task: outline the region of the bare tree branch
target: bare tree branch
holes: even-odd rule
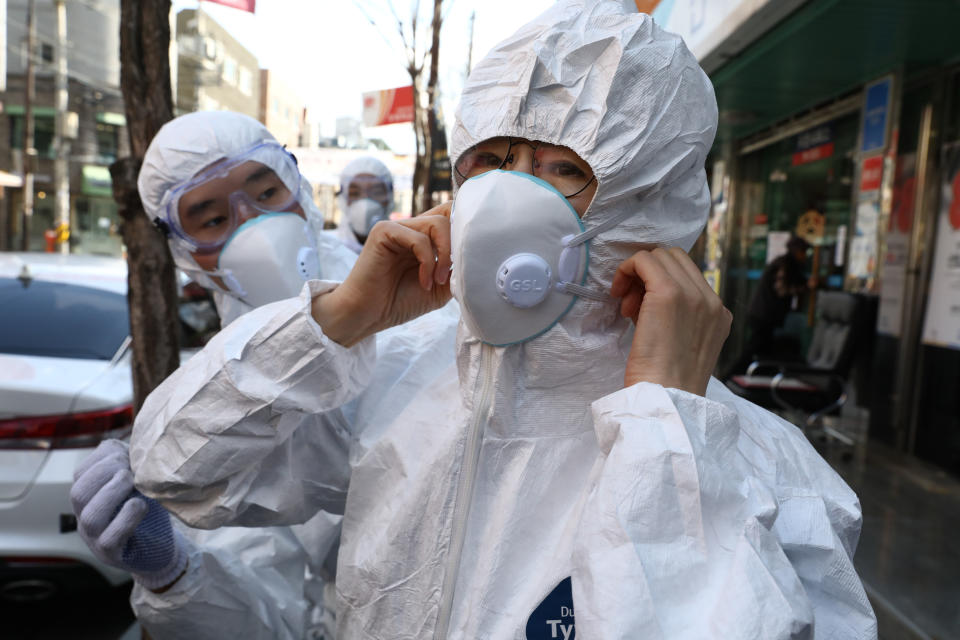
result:
[[[441,23],[445,23],[448,16],[452,8],[455,3],[455,0],[446,0],[446,9],[442,12]]]
[[[405,54],[408,60],[408,65],[412,63],[415,54],[416,40],[416,36],[415,31],[411,34],[412,44],[408,43],[403,22],[399,16],[393,4],[392,0],[385,0],[391,12],[396,23],[397,32],[399,33]]]
[[[416,146],[416,158],[413,180],[414,193],[412,211],[415,215],[431,207],[432,196],[433,139],[436,122],[435,112],[438,76],[439,34],[444,19],[450,10],[443,12],[443,0],[432,0],[431,5],[432,10],[429,22],[420,19],[422,0],[408,0],[410,13],[409,23],[405,23],[400,17],[393,0],[380,0],[379,8],[385,2],[392,18],[406,59],[406,70],[413,86],[414,101],[414,113],[413,124]],[[353,0],[355,4],[371,25],[379,30],[386,41],[390,43],[383,28],[373,16],[367,5],[361,4],[360,0]],[[425,73],[428,63],[430,72],[427,80]]]
[[[361,13],[369,23],[377,32],[391,49],[395,47],[395,43],[388,38],[384,30],[379,27],[376,20],[372,17],[368,11],[360,2],[360,0],[354,0],[354,5]],[[407,44],[403,43],[405,50]],[[403,33],[401,32],[401,38],[403,37]]]

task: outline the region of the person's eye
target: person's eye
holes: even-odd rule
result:
[[[269,187],[262,192],[258,197],[257,200],[261,202],[265,202],[271,200],[278,193],[278,189],[274,187]]]
[[[477,155],[476,164],[480,167],[490,167],[495,168],[503,164],[503,159],[496,154],[489,152],[479,152]]]
[[[227,221],[227,217],[222,215],[218,215],[210,218],[202,223],[201,227],[206,228],[215,228],[223,224]]]
[[[573,163],[567,162],[561,162],[554,165],[554,171],[558,176],[563,177],[579,178],[581,177],[585,178],[586,176],[585,172]]]

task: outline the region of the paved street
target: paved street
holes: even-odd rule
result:
[[[960,528],[960,481],[933,466],[896,452],[882,445],[870,443],[863,461],[844,461],[842,448],[821,449],[823,453],[859,496],[864,514],[863,531],[855,559],[856,566],[876,610],[882,640],[958,639],[960,635],[960,547],[957,543],[957,532]]]
[[[129,586],[113,589],[94,588],[71,594],[62,594],[42,603],[0,603],[1,637],[5,640],[118,640],[135,620],[128,602]]]

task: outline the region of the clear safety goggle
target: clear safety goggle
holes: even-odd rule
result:
[[[256,145],[243,153],[219,161],[168,192],[164,220],[170,231],[182,240],[193,251],[214,251],[220,248],[237,228],[247,220],[265,213],[289,211],[295,207],[302,179],[294,157],[277,142],[267,141]]]
[[[566,147],[542,142],[510,137],[496,137],[484,141],[470,148],[458,158],[454,167],[458,185],[468,179],[492,170],[501,169],[512,170],[516,155],[515,150],[521,145],[526,145],[533,150],[532,173],[558,190],[564,197],[571,198],[583,192],[595,179],[595,175],[587,164],[572,150]]]
[[[382,203],[386,203],[390,200],[392,187],[380,177],[369,174],[359,174],[352,177],[347,185],[343,187],[346,193],[346,198],[348,203],[363,199],[370,199]]]

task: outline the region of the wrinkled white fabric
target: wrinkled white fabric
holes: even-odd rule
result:
[[[222,529],[208,533],[182,526],[183,537],[193,541],[188,573],[162,594],[152,593],[138,581],[130,598],[135,613],[154,638],[192,638],[253,637],[274,638],[333,637],[332,617],[323,596],[324,584],[332,579],[332,573],[323,569],[327,554],[334,553],[339,536],[340,516],[321,513],[300,525],[262,529]],[[159,214],[166,191],[222,157],[231,155],[272,137],[258,121],[232,112],[191,113],[168,123],[150,145],[139,178],[140,195],[151,218]],[[307,480],[314,500],[324,501],[330,510],[340,512],[348,466],[342,460],[352,439],[342,418],[336,413],[326,416],[307,415],[289,444],[302,450],[339,451],[338,460]],[[322,277],[342,281],[352,266],[356,257],[328,232],[322,232],[322,216],[311,201],[308,188],[301,191],[299,200],[315,236]],[[211,290],[224,328],[254,307],[220,290],[181,247],[170,243],[177,264],[203,286]]]
[[[794,427],[712,383],[705,398],[647,383],[621,389],[632,330],[612,305],[580,299],[555,327],[529,342],[504,348],[485,345],[459,325],[456,366],[436,375],[437,361],[410,362],[404,382],[376,378],[380,364],[395,361],[388,345],[379,351],[366,409],[377,423],[364,427],[354,451],[337,569],[338,633],[343,638],[546,638],[566,623],[535,616],[543,599],[570,577],[578,638],[876,638],[876,621],[851,562],[862,518],[856,497]],[[562,0],[489,53],[467,80],[453,133],[452,158],[490,136],[512,135],[569,146],[591,164],[600,183],[584,225],[620,222],[591,240],[587,287],[607,291],[618,262],[647,244],[689,247],[705,222],[709,202],[703,165],[716,125],[716,105],[709,82],[679,38],[661,31],[648,16],[624,14],[622,0]],[[242,414],[219,415],[205,406],[189,417],[188,392],[161,387],[164,398],[181,393],[172,412],[145,405],[134,430],[136,485],[182,516],[214,524],[235,522],[239,513],[221,505],[249,499],[253,486],[259,500],[272,500],[300,489],[291,473],[259,484],[249,471],[269,456],[284,470],[298,465],[304,454],[285,446],[279,436],[284,414],[315,410],[312,396],[286,392],[316,386],[323,390],[353,356],[305,329],[293,335],[238,333],[239,361],[201,357],[231,405],[245,406],[273,397],[279,428],[250,443]],[[307,308],[260,317],[265,326],[306,323]],[[330,353],[331,363],[307,382],[299,362]],[[274,357],[271,371],[247,368],[269,344]],[[233,470],[194,463],[200,459],[242,461]],[[195,437],[190,449],[150,446]],[[227,368],[246,374],[231,381]],[[244,382],[255,371],[257,385]]]
[[[328,630],[330,598],[322,586],[333,577],[341,516],[347,480],[348,447],[356,455],[393,418],[381,402],[380,389],[392,389],[388,407],[402,406],[414,391],[425,387],[452,359],[458,310],[455,303],[402,326],[384,332],[348,350],[326,339],[309,315],[310,299],[335,285],[312,280],[298,298],[267,305],[238,318],[151,394],[138,415],[130,462],[144,476],[166,478],[152,487],[183,498],[183,479],[207,474],[211,484],[189,491],[193,507],[171,510],[190,526],[212,529],[226,523],[255,527],[267,524],[292,524],[288,527],[238,529],[229,527],[206,532],[183,527],[195,545],[188,574],[163,595],[135,588],[132,598],[135,612],[154,638],[225,638],[214,621],[223,616],[225,629],[246,629],[238,638],[305,638],[305,631]],[[218,421],[232,426],[219,433],[213,447],[201,430]],[[192,436],[178,431],[178,426],[204,423]],[[168,431],[149,428],[154,421],[172,426]],[[388,354],[373,365],[376,351]],[[193,568],[199,554],[202,570]]]
[[[348,199],[348,188],[352,179],[358,175],[365,174],[371,175],[381,179],[387,188],[389,204],[385,215],[390,215],[394,196],[392,175],[386,165],[379,160],[371,156],[364,156],[353,160],[344,167],[339,178],[340,190],[337,201],[341,216],[340,223],[337,228],[337,236],[345,245],[357,253],[362,250],[362,245],[357,235],[351,227],[347,214],[349,206]]]
[[[167,591],[156,593],[136,583],[131,594],[131,604],[141,624],[155,640],[207,639],[238,638],[264,640],[305,638],[310,605],[304,597],[304,567],[309,560],[303,545],[290,527],[252,528],[227,527],[209,531],[188,528],[177,523],[183,536],[188,539],[189,554],[186,573]]]

